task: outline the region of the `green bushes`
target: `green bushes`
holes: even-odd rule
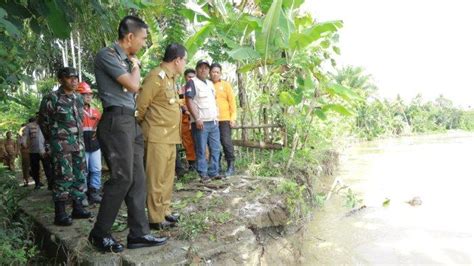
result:
[[[474,110],[469,110],[471,111],[465,111],[461,113],[460,118],[459,127],[464,130],[473,131],[474,131]]]
[[[18,214],[18,201],[25,196],[25,191],[20,190],[16,179],[10,172],[6,172],[4,168],[0,168],[0,265],[11,264],[25,264],[32,258],[38,254],[38,250],[34,244],[34,236],[32,232],[32,222],[25,216]]]

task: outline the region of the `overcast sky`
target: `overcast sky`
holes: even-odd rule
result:
[[[399,94],[406,99],[410,99],[420,92],[427,99],[433,99],[442,94],[458,105],[465,107],[474,105],[474,1],[465,0],[321,0],[307,0],[303,9],[311,12],[318,21],[343,20],[344,26],[340,33],[341,56],[337,60],[340,65],[351,65],[364,67],[367,73],[372,75],[382,97],[392,98]]]

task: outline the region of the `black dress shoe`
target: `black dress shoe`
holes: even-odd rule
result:
[[[72,225],[73,222],[70,216],[68,215],[56,215],[54,220],[54,224],[58,226],[68,226]]]
[[[173,223],[177,223],[179,220],[179,215],[175,214],[176,215],[171,214],[170,215],[166,215],[165,218],[166,221]]]
[[[127,237],[127,248],[129,249],[133,249],[146,247],[159,246],[165,244],[167,241],[167,237],[156,237],[152,235],[146,235],[141,237],[135,238]]]
[[[122,252],[124,249],[123,245],[122,245],[112,237],[111,236],[103,237],[96,237],[91,234],[90,234],[88,238],[89,242],[100,251],[103,252],[113,252],[115,253]]]
[[[159,223],[150,223],[149,225],[151,229],[158,230],[167,229],[173,227],[174,227],[177,225],[173,222],[171,222],[167,220],[165,220]]]

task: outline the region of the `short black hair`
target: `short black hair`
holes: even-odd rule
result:
[[[148,25],[141,19],[135,16],[130,15],[125,17],[120,21],[118,29],[118,39],[121,40],[129,33],[136,33],[138,30],[143,29],[148,29]]]
[[[210,67],[211,71],[214,67],[218,67],[220,70],[221,72],[222,70],[222,66],[218,63],[212,63],[212,65]]]
[[[186,48],[182,45],[177,43],[173,43],[171,44],[170,44],[166,47],[165,52],[163,59],[164,62],[171,62],[176,59],[185,57],[186,53]]]
[[[186,76],[191,73],[196,74],[196,71],[193,69],[189,69],[191,68],[187,69],[186,69],[184,73],[184,76]]]

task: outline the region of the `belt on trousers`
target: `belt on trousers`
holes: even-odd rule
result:
[[[126,115],[135,116],[135,110],[129,108],[116,106],[111,106],[104,108],[104,112],[107,113],[112,113]]]
[[[212,120],[210,121],[203,121],[204,125],[206,123],[212,123],[216,125],[218,124],[218,121],[216,120]],[[192,124],[195,124],[197,122],[192,122]]]

